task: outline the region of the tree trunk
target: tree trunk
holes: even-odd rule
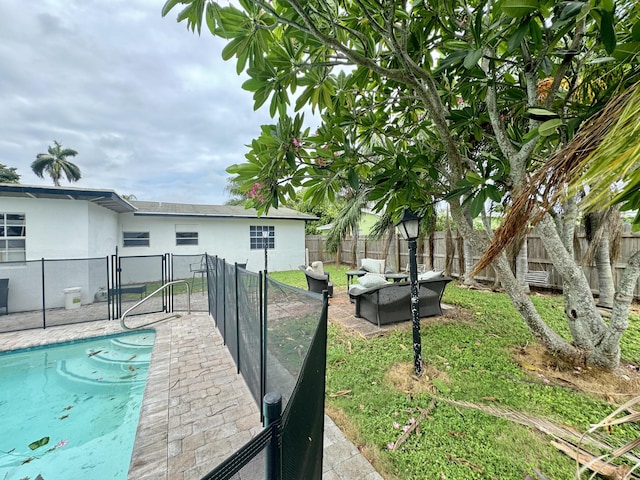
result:
[[[612,369],[619,365],[620,357],[620,339],[628,327],[629,307],[633,299],[633,294],[640,272],[640,251],[636,251],[629,259],[623,275],[619,283],[619,288],[615,295],[612,313],[608,328],[594,356],[594,363]]]
[[[598,289],[599,293],[598,306],[609,308],[613,308],[614,285],[610,254],[609,228],[608,227],[609,219],[607,213],[603,212],[597,212],[588,216],[592,233],[599,232],[592,240],[596,242],[594,256],[595,264],[598,277]],[[609,215],[617,214],[617,210],[614,212],[609,212]]]
[[[470,242],[463,236],[464,266],[464,285],[473,285],[477,283],[473,277],[471,276],[471,272],[475,264],[474,257],[474,251],[472,246]]]
[[[458,255],[458,270],[460,278],[465,278],[465,261],[464,242],[464,238],[459,231],[456,231],[457,236],[456,237],[456,248]]]
[[[505,254],[503,253],[493,262],[493,266],[513,304],[522,317],[532,333],[545,347],[549,351],[557,354],[566,358],[576,358],[580,357],[580,351],[550,328],[540,316],[527,293],[515,278]],[[465,236],[476,250],[482,251],[488,247],[488,237],[486,232],[473,229],[463,214],[459,206],[452,202],[451,209],[452,216]]]
[[[455,246],[452,235],[449,218],[447,214],[445,229],[446,227],[445,236],[445,262],[444,275],[450,277],[452,272],[453,262],[455,250]]]
[[[384,234],[383,243],[383,248],[382,257],[385,261],[385,266],[392,268],[394,267],[390,267],[388,259],[391,243],[393,236],[393,230],[389,230]],[[399,271],[398,269],[393,271]]]
[[[575,261],[572,254],[568,251],[549,216],[545,215],[536,228],[539,233],[544,246],[557,272],[561,275],[563,282],[563,293],[565,304],[565,313],[574,343],[583,353],[586,358],[590,357],[595,347],[604,334],[606,326],[595,305],[589,284],[582,270]]]
[[[356,229],[351,229],[353,230],[352,235],[352,243],[351,254],[352,258],[351,259],[351,263],[354,267],[358,267],[359,263],[358,262],[358,257],[357,253],[358,249],[359,235],[357,227]]]
[[[525,235],[515,260],[515,267],[516,277],[519,283],[522,285],[526,292],[530,291],[525,275],[528,271],[528,240],[526,235]]]
[[[434,270],[436,269],[435,260],[435,232],[431,232],[429,236],[428,245],[429,243],[429,268],[430,270]]]

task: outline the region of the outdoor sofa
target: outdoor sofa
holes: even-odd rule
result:
[[[411,287],[410,282],[392,283],[383,282],[375,286],[365,287],[358,285],[352,286],[349,291],[349,295],[355,304],[355,316],[363,318],[379,326],[386,324],[410,320],[412,319],[410,303]],[[445,277],[439,272],[434,272],[430,275],[426,275],[418,281],[419,291],[419,311],[420,317],[435,316],[442,314],[441,299],[446,286],[452,279]]]

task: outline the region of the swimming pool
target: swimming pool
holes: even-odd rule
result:
[[[111,479],[126,479],[135,437],[155,334],[152,330],[147,330],[73,342],[0,353],[0,479],[81,479],[88,478]]]

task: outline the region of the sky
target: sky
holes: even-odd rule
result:
[[[260,134],[260,125],[275,123],[266,110],[253,111],[252,94],[241,89],[241,84],[246,78],[236,74],[235,60],[223,61],[221,55],[225,40],[214,38],[204,26],[201,37],[188,30],[185,23],[177,23],[178,6],[166,18],[161,17],[162,0],[0,0],[0,163],[17,169],[22,185],[54,185],[50,177],[38,178],[29,167],[38,153],[45,153],[54,140],[79,152],[72,160],[81,170],[83,179],[70,185],[64,177],[61,185],[85,188],[106,188],[142,200],[202,204],[222,204],[230,198],[225,191],[228,175],[225,170],[231,164],[244,162],[250,141]]]

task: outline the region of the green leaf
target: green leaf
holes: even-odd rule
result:
[[[491,184],[487,184],[489,185],[486,185],[486,192],[488,197],[493,201],[499,204],[502,200],[502,196],[500,192],[496,186]]]
[[[530,42],[534,44],[538,48],[542,48],[543,38],[543,32],[539,22],[535,20],[529,22],[529,30]]]
[[[477,186],[483,183],[484,181],[478,174],[472,171],[468,171],[466,175],[466,179],[471,185],[476,186]]]
[[[476,66],[479,60],[482,58],[483,54],[482,49],[477,49],[475,50],[471,50],[466,56],[464,60],[463,64],[466,69],[470,69]]]
[[[558,127],[562,125],[562,120],[558,118],[552,119],[541,124],[538,128],[538,132],[541,136],[545,136],[545,137],[553,135],[556,131]]]
[[[627,43],[617,45],[615,50],[613,51],[612,56],[617,60],[621,62],[629,62],[635,57],[640,56],[640,41],[635,41],[633,42],[625,42]]]
[[[635,41],[640,41],[640,21],[639,21],[635,23],[632,28],[632,39]]]
[[[601,5],[603,10],[609,13],[613,13],[614,9],[614,0],[601,0]]]
[[[458,62],[467,56],[468,52],[469,51],[459,50],[455,51],[440,61],[439,66],[435,69],[434,74],[440,73],[441,72],[450,66]]]
[[[529,25],[530,21],[528,20],[523,22],[509,39],[507,44],[508,48],[507,51],[510,52],[514,50],[519,47],[521,43],[529,29]]]
[[[50,439],[48,436],[40,439],[31,443],[28,445],[31,450],[36,450],[36,449],[48,444]]]
[[[576,16],[581,12],[583,7],[584,7],[585,3],[580,1],[570,1],[564,3],[564,7],[560,15],[560,20],[564,21]]]
[[[550,117],[554,118],[559,116],[554,112],[545,109],[539,108],[528,108],[527,113],[532,117],[538,119],[542,119]]]
[[[355,190],[357,190],[359,186],[359,178],[357,174],[354,169],[349,169],[348,172],[348,181],[350,186]]]
[[[176,4],[180,3],[183,0],[167,0],[167,1],[162,8],[161,14],[163,17],[167,15],[170,11],[170,10],[174,8]]]
[[[479,191],[477,195],[473,199],[470,204],[469,209],[469,213],[473,219],[474,218],[477,217],[482,211],[484,207],[484,204],[486,200],[486,195],[485,191]]]
[[[505,15],[516,18],[525,16],[531,14],[539,9],[539,4],[538,0],[506,0],[502,5],[502,11]]]
[[[614,23],[614,19],[613,15],[610,11],[606,10],[602,10],[601,12],[600,31],[601,39],[607,53],[610,54],[615,50],[616,46],[616,37]]]

